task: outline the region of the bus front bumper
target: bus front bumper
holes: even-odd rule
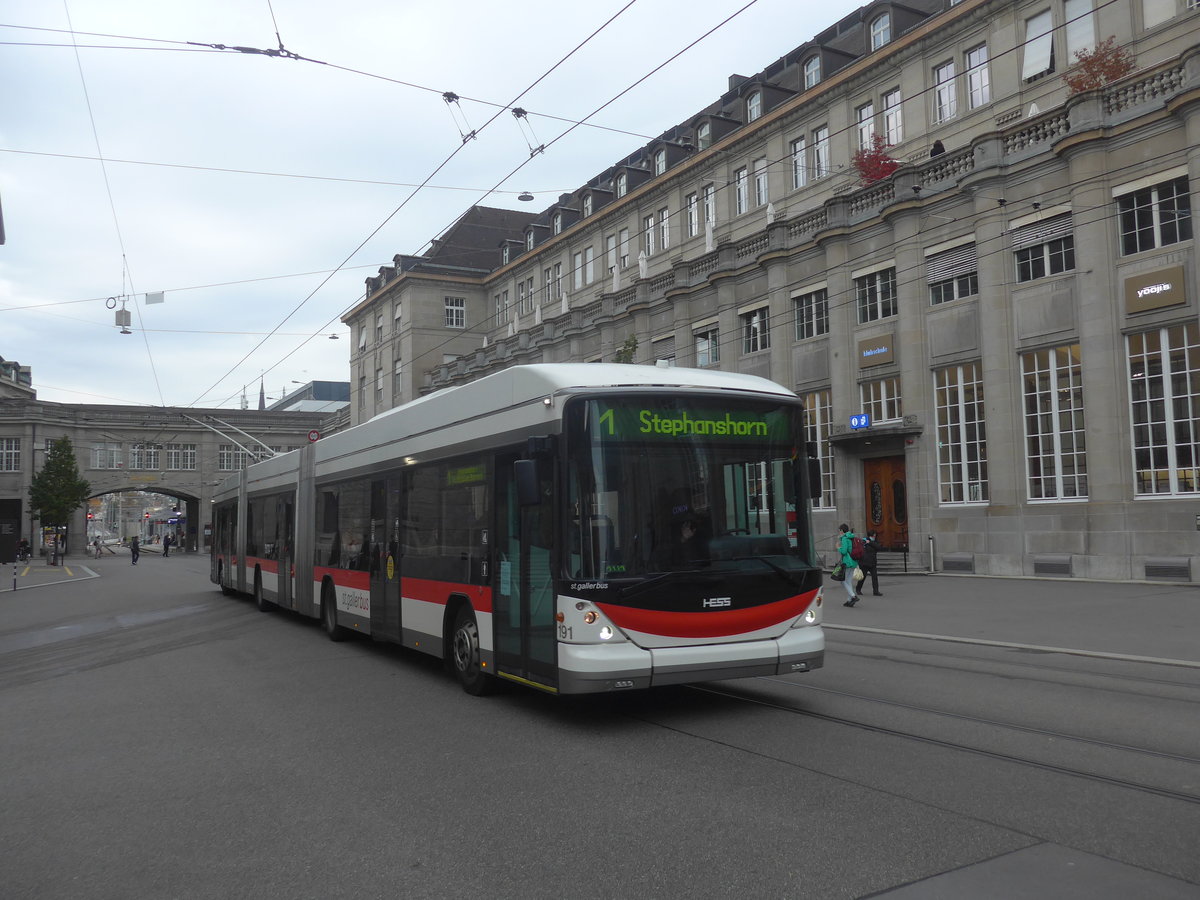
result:
[[[606,692],[666,685],[735,678],[800,673],[823,667],[824,635],[819,624],[792,629],[778,639],[649,649],[643,649],[631,643],[592,645],[560,643],[558,647],[560,680],[559,692],[565,694]]]

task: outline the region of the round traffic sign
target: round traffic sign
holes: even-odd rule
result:
[[[308,432],[308,442],[314,442],[320,438],[320,434],[318,430],[314,429]]]

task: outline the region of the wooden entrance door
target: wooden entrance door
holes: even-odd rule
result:
[[[863,460],[866,502],[866,530],[875,530],[878,534],[878,541],[883,549],[894,550],[908,549],[908,507],[905,462],[903,455]]]

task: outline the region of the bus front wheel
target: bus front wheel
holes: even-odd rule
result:
[[[451,645],[452,661],[456,677],[466,692],[476,696],[488,694],[494,689],[494,679],[482,670],[479,647],[479,633],[475,618],[470,608],[464,604],[456,614]]]

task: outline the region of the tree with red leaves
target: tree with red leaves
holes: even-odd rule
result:
[[[890,176],[900,167],[900,162],[891,157],[887,152],[890,146],[881,134],[875,133],[872,137],[869,147],[858,150],[852,158],[852,163],[859,175],[863,185],[873,184]]]
[[[1111,36],[1091,50],[1079,50],[1075,55],[1078,62],[1065,74],[1064,79],[1072,95],[1102,87],[1125,76],[1135,69],[1135,64],[1131,54],[1123,47],[1117,46],[1115,36]]]

